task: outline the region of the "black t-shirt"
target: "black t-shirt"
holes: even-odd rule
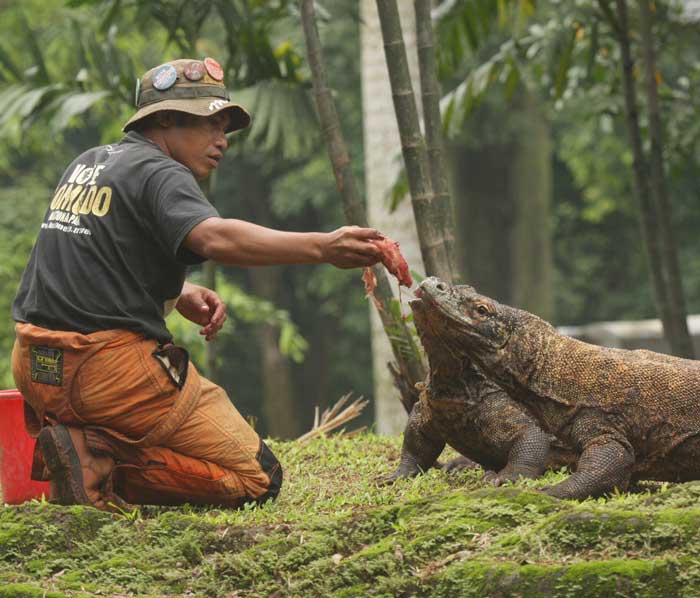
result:
[[[164,303],[180,294],[187,267],[205,260],[180,245],[194,226],[208,218],[218,216],[218,212],[206,199],[188,168],[165,155],[157,145],[136,132],[129,132],[118,144],[93,148],[79,156],[66,170],[50,203],[14,301],[12,312],[15,321],[28,322],[45,328],[86,333],[118,328],[133,330],[162,341],[170,340],[171,336],[164,322]]]

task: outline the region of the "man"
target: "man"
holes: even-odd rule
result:
[[[17,336],[12,358],[13,375],[25,399],[25,418],[29,432],[38,438],[32,477],[51,480],[52,498],[63,504],[90,504],[103,509],[119,503],[181,504],[185,502],[238,506],[249,501],[261,502],[279,494],[283,471],[271,451],[234,408],[224,390],[200,376],[183,349],[174,345],[163,318],[172,305],[185,317],[201,325],[207,340],[213,338],[225,320],[225,307],[215,292],[184,282],[186,266],[212,259],[222,264],[243,266],[326,262],[342,268],[369,266],[381,258],[372,240],[382,237],[376,230],[348,226],[329,233],[294,233],[268,229],[242,220],[222,219],[202,193],[195,179],[205,179],[218,165],[227,147],[226,134],[248,127],[251,118],[243,108],[230,100],[219,63],[208,57],[204,61],[181,59],[148,70],[137,89],[137,111],[125,125],[126,136],[117,144],[89,149],[70,164],[53,195],[12,308]]]

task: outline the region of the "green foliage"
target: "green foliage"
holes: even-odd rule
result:
[[[554,211],[552,225],[556,267],[556,299],[557,323],[568,324],[599,320],[647,318],[655,314],[639,227],[639,215],[632,196],[632,160],[624,114],[620,53],[616,32],[616,10],[613,2],[549,0],[537,3],[536,10],[521,11],[512,3],[450,2],[450,10],[437,21],[442,79],[447,93],[442,103],[445,128],[453,138],[474,147],[504,133],[504,126],[488,127],[480,123],[485,112],[508,111],[509,98],[523,85],[541,97],[553,126],[555,149]],[[697,244],[692,233],[700,223],[695,205],[693,177],[698,168],[699,123],[695,117],[700,59],[693,41],[693,26],[682,13],[682,3],[658,2],[654,4],[665,156],[669,190],[673,203],[675,236],[680,248],[682,273],[690,312],[698,310]],[[638,20],[636,3],[629,3],[633,59],[641,61],[637,32]],[[643,78],[636,67],[643,136],[647,131]],[[505,6],[505,19],[496,12]]]
[[[226,304],[228,318],[219,334],[222,338],[235,336],[237,327],[243,324],[269,324],[279,328],[279,347],[281,352],[297,363],[302,362],[308,345],[287,311],[275,307],[272,303],[246,293],[241,287],[231,283],[219,275],[216,282],[217,293]],[[201,364],[205,363],[205,339],[198,333],[201,327],[187,320],[175,310],[167,318],[166,323],[178,342],[188,347],[195,362]],[[189,278],[197,284],[202,282],[196,275]]]
[[[23,37],[30,48],[31,64],[19,66],[9,53],[2,52],[2,61],[14,78],[0,93],[0,108],[3,115],[0,121],[0,135],[12,136],[11,125],[19,124],[18,133],[35,124],[38,118],[46,120],[54,134],[61,132],[72,123],[74,117],[83,115],[101,100],[108,97],[130,104],[129,90],[135,77],[133,63],[116,48],[117,29],[112,27],[102,41],[98,41],[91,32],[86,31],[73,15],[64,34],[68,42],[61,50],[71,52],[66,60],[59,65],[52,55],[50,61],[51,44],[47,47],[40,33],[30,27],[23,12],[19,11],[17,17]]]
[[[250,109],[256,118],[256,124],[245,137],[246,143],[262,151],[279,155],[286,159],[290,159],[308,156],[314,145],[318,140],[318,126],[315,113],[309,99],[308,90],[296,84],[281,80],[269,80],[241,90],[236,95],[236,101]]]
[[[552,596],[556,597],[694,595],[700,590],[698,483],[653,485],[609,498],[583,501],[560,501],[535,491],[562,478],[562,473],[548,473],[543,480],[528,480],[496,489],[484,483],[478,470],[449,475],[434,469],[421,476],[381,488],[373,481],[398,465],[400,439],[363,435],[353,438],[332,437],[305,443],[271,443],[285,469],[285,485],[277,501],[240,510],[184,506],[179,508],[141,506],[138,518],[77,507],[64,508],[38,502],[0,509],[0,587],[20,588],[31,597],[39,587],[58,596],[100,591],[102,595],[186,595],[210,598],[230,596],[261,597],[280,591],[286,596]]]
[[[14,341],[14,322],[9,316],[19,280],[30,255],[34,240],[34,232],[38,228],[51,196],[51,190],[36,179],[26,179],[22,187],[6,187],[0,191],[0,229],[4,232],[0,237],[0,312],[7,315],[0,322],[0,353],[7,358],[0,360],[0,388],[11,388],[15,387],[11,372],[9,359]]]

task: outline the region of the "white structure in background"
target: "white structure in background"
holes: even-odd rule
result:
[[[690,21],[700,21],[700,0],[682,0],[682,4],[684,7],[684,16]]]
[[[648,320],[630,321],[600,322],[576,326],[563,326],[558,328],[559,332],[593,344],[624,349],[645,349],[665,353],[670,353],[670,347],[664,338],[661,322],[657,318]],[[689,331],[693,340],[696,355],[700,355],[700,315],[690,315],[687,319]]]
[[[361,0],[361,52],[364,137],[365,181],[369,224],[400,243],[401,249],[411,269],[423,274],[424,271],[410,199],[406,198],[395,213],[389,213],[387,196],[402,166],[401,145],[389,81],[379,20],[375,0]],[[386,364],[393,359],[392,351],[374,306],[369,303],[371,312],[371,335],[373,359],[374,389],[376,431],[381,434],[393,434],[404,431],[406,416]],[[401,16],[404,37],[414,84],[414,92],[418,93],[418,71],[415,35],[415,20],[413,2],[401,1],[398,5]],[[397,282],[391,277],[392,288],[397,292]],[[409,295],[404,291],[404,300]]]

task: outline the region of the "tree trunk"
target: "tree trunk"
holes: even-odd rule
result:
[[[634,189],[640,213],[642,236],[647,252],[657,311],[664,327],[664,332],[674,354],[681,350],[681,345],[675,336],[669,295],[664,274],[665,269],[661,252],[661,242],[657,226],[658,216],[647,171],[648,166],[643,149],[634,77],[634,64],[631,53],[627,7],[626,0],[616,0],[617,20],[616,30],[621,51],[623,83],[625,98],[625,111],[628,131],[633,152]],[[605,0],[598,0],[605,6]]]
[[[668,195],[664,169],[663,147],[661,118],[659,107],[656,62],[652,30],[652,17],[648,0],[638,0],[641,26],[641,41],[643,53],[649,117],[649,132],[651,144],[650,166],[651,186],[655,203],[662,261],[664,266],[665,281],[668,295],[669,311],[669,324],[671,328],[667,333],[674,354],[690,359],[694,359],[694,350],[687,324],[686,303],[681,278],[675,241],[673,237],[671,219],[671,203]]]
[[[515,210],[511,190],[511,167],[515,154],[514,143],[483,144],[476,148],[452,143],[451,150],[454,195],[456,200],[458,252],[466,282],[476,287],[479,292],[505,303],[512,304],[513,258],[512,231],[515,224]]]
[[[551,229],[549,225],[552,184],[551,145],[548,123],[534,95],[523,89],[504,111],[494,111],[482,105],[464,135],[469,138],[490,137],[481,131],[509,130],[511,134],[501,136],[500,142],[451,146],[454,197],[457,214],[458,248],[466,281],[481,292],[502,302],[523,308],[549,320],[553,314]]]
[[[514,154],[511,169],[511,191],[515,214],[512,235],[511,261],[512,265],[512,303],[549,321],[554,315],[552,285],[553,261],[551,241],[550,211],[552,194],[551,133],[549,125],[536,97],[525,89],[516,98],[517,112],[521,119],[517,137],[514,142]]]
[[[267,434],[278,438],[294,438],[303,432],[303,422],[304,414],[300,414],[294,386],[291,360],[279,350],[279,328],[263,323],[256,326],[256,335],[260,352],[260,404]],[[247,168],[241,169],[237,184],[239,189],[245,189],[245,207],[251,220],[265,226],[276,226],[270,207],[270,179],[251,163]],[[288,292],[283,279],[283,266],[248,268],[253,294],[285,309],[283,302]]]
[[[205,341],[205,374],[208,379],[217,384],[218,374],[217,368],[218,364],[218,341],[215,339],[209,341]],[[203,266],[203,285],[213,291],[216,291],[217,263],[209,259]],[[201,183],[201,187],[205,195],[214,206],[214,195],[216,187],[216,173],[213,171],[209,178]]]
[[[265,420],[268,435],[284,439],[297,438],[303,431],[303,414],[299,414],[296,405],[290,359],[281,353],[279,346],[279,327],[261,323],[258,327],[258,336],[261,358],[262,410]],[[275,303],[281,294],[280,289],[282,272],[280,267],[262,267],[249,269],[254,293],[258,296]]]
[[[369,223],[400,243],[401,250],[413,271],[423,275],[424,270],[413,211],[410,201],[402,201],[395,211],[389,211],[387,196],[401,169],[400,139],[391,94],[391,90],[386,74],[386,64],[375,0],[361,0],[361,27],[362,96],[365,182]],[[386,365],[391,358],[391,349],[376,311],[371,308],[372,349],[376,428],[379,433],[390,434],[402,431],[406,422],[406,414],[398,400],[392,377]],[[401,17],[406,27],[406,46],[415,49],[415,34],[413,6],[409,1],[401,4]],[[415,52],[409,52],[412,76],[417,80],[418,68]],[[409,312],[406,305],[404,311]]]
[[[377,9],[381,27],[385,53],[397,121],[401,138],[401,144],[421,251],[427,274],[451,281],[452,277],[441,213],[434,205],[434,195],[425,143],[420,128],[420,123],[403,36],[401,22],[396,0],[377,0]]]
[[[205,342],[205,361],[206,377],[213,382],[217,382],[218,376],[218,352],[217,339],[213,339]],[[203,285],[213,291],[216,291],[217,268],[217,264],[210,259],[203,265]]]
[[[314,90],[321,126],[348,223],[366,227],[368,223],[364,204],[358,193],[355,181],[350,168],[350,159],[340,126],[340,122],[332,95],[327,84],[320,41],[316,24],[314,5],[313,0],[302,0],[302,18],[309,60],[313,78]],[[378,311],[402,376],[406,378],[407,384],[402,386],[402,402],[410,406],[416,399],[415,393],[406,394],[405,389],[413,389],[416,382],[424,380],[425,372],[418,349],[405,324],[401,318],[396,318],[390,304],[393,296],[384,268],[380,265],[373,268],[377,281],[377,287],[375,294],[382,306]]]
[[[433,39],[433,28],[431,14],[431,0],[414,0],[417,45],[420,73],[420,83],[426,141],[430,175],[434,197],[434,207],[442,226],[445,246],[452,282],[457,282],[461,279],[456,257],[454,225],[454,214],[449,190],[440,106],[441,91],[437,75],[436,57]]]

